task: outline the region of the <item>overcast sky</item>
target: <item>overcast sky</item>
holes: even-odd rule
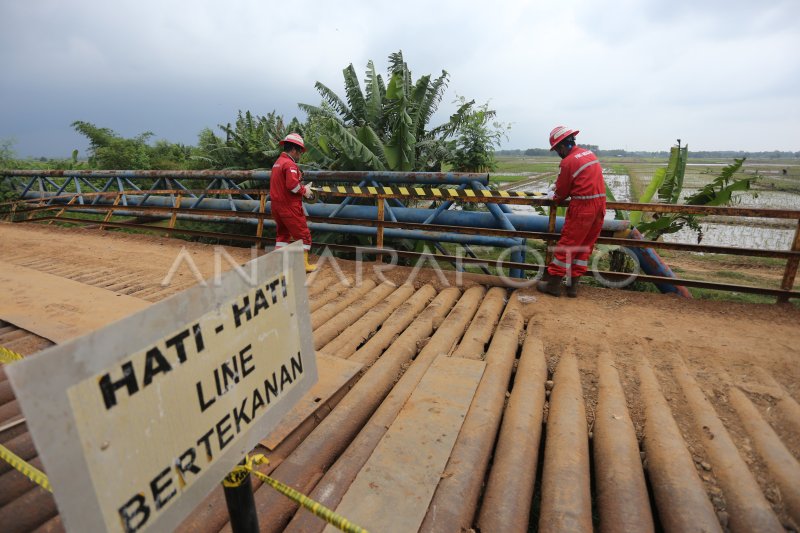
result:
[[[75,147],[84,153],[88,143],[69,126],[75,120],[88,121],[128,137],[147,131],[171,141],[195,145],[201,129],[232,121],[239,109],[262,115],[274,110],[286,117],[305,118],[296,103],[320,103],[313,84],[319,80],[344,97],[341,70],[351,63],[362,74],[370,58],[385,75],[388,54],[401,49],[414,77],[448,70],[451,82],[434,123],[444,122],[458,94],[490,104],[500,121],[513,125],[503,148],[545,147],[550,128],[562,124],[582,130],[578,140],[606,149],[665,150],[679,137],[693,150],[800,150],[800,27],[797,22],[797,0],[618,0],[614,2],[570,1],[359,1],[157,0],[1,0],[0,5],[0,141],[13,139],[18,156],[68,156]]]

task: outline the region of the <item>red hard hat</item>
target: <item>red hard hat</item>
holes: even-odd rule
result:
[[[557,144],[558,144],[563,140],[571,135],[577,135],[579,132],[579,130],[573,130],[565,126],[557,126],[551,131],[549,136],[550,150],[553,150]]]
[[[287,142],[291,143],[300,147],[302,152],[306,152],[306,147],[305,149],[303,138],[299,134],[295,133],[290,133],[281,141],[278,143],[282,146]]]

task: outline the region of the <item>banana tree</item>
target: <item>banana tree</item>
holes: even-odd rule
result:
[[[283,117],[274,112],[269,113],[265,116],[254,115],[249,110],[244,113],[239,111],[235,123],[218,126],[225,135],[224,140],[209,129],[203,130],[200,135],[198,153],[193,159],[201,161],[213,168],[222,169],[269,169],[282,151],[278,142],[291,132],[303,133],[303,127],[296,119],[292,119],[288,124],[284,122]]]
[[[435,79],[426,74],[415,81],[400,51],[389,55],[388,85],[376,71],[372,60],[367,63],[363,91],[352,63],[343,70],[345,93],[344,99],[319,81],[314,85],[324,100],[321,105],[298,104],[308,114],[309,121],[317,125],[316,136],[310,136],[306,141],[317,150],[311,157],[317,156],[321,166],[342,170],[391,170],[395,171],[438,170],[448,154],[446,140],[456,132],[460,121],[472,105],[461,106],[448,122],[436,128],[428,129],[428,125],[439,104],[447,86],[449,75],[445,70]]]
[[[718,206],[732,204],[734,192],[750,190],[752,183],[760,178],[756,175],[738,179],[734,177],[741,168],[746,158],[740,158],[723,168],[719,176],[692,195],[686,196],[683,205],[699,205]],[[672,147],[669,163],[666,168],[657,170],[651,182],[640,199],[640,203],[649,203],[657,192],[660,200],[664,203],[677,204],[682,194],[686,163],[688,156],[688,146],[683,147],[679,145]],[[702,229],[699,222],[703,215],[692,215],[673,213],[653,217],[653,221],[642,223],[642,212],[632,212],[630,215],[631,225],[637,227],[649,240],[655,240],[665,234],[675,233],[686,226],[697,233],[699,243],[702,239]]]

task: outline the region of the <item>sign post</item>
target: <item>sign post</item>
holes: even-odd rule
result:
[[[264,256],[94,332],[8,366],[7,371],[54,490],[54,495],[66,528],[77,531],[139,531],[153,526],[171,531],[281,419],[317,379],[301,247],[298,243]]]
[[[231,529],[233,533],[255,533],[259,532],[257,513],[252,489],[250,471],[242,475],[238,472],[233,472],[226,477],[223,483],[225,499],[229,514]],[[243,460],[238,464],[243,467],[247,462]]]

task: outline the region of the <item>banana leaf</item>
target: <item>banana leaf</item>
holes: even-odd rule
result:
[[[733,179],[733,177],[741,168],[746,158],[735,159],[733,163],[725,167],[719,176],[713,181],[705,186],[695,194],[687,198],[685,203],[689,205],[706,205],[713,206],[726,205],[731,203],[733,192],[749,190],[753,182],[759,179],[758,175],[739,179]]]
[[[683,186],[686,162],[688,158],[688,146],[682,147],[678,146],[671,147],[670,159],[668,164],[664,181],[658,191],[659,198],[665,203],[674,204],[678,203]]]
[[[628,212],[620,209],[615,209],[615,219],[620,220],[628,220]],[[616,202],[615,197],[611,188],[606,185],[605,188],[605,192],[607,200],[611,202]]]
[[[666,169],[662,168],[656,170],[653,177],[645,190],[639,199],[639,203],[650,203],[658,190],[663,183],[666,175]],[[629,218],[632,227],[637,227],[641,221],[643,213],[640,211],[632,211]]]

